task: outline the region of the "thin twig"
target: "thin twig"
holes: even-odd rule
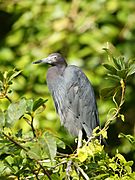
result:
[[[58,152],[57,151],[57,155],[64,157],[69,157],[70,155]]]
[[[11,103],[12,103],[12,101],[6,94],[5,98]]]
[[[36,137],[35,128],[34,130],[33,122],[34,118],[35,117],[31,116],[31,126],[34,137]]]
[[[89,178],[87,174],[83,171],[83,169],[79,167],[75,162],[74,165],[81,174],[82,176],[85,180],[89,180]]]
[[[46,174],[49,179],[50,180],[51,180],[51,177],[49,173],[48,172],[44,167],[39,161],[35,160],[37,163],[38,165],[39,163],[39,165],[43,171],[44,173],[45,174]]]
[[[7,138],[13,143],[20,148],[27,152],[28,150],[16,141],[9,136],[3,132],[3,135]]]

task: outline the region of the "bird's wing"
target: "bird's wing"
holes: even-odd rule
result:
[[[85,132],[87,136],[90,136],[94,128],[99,125],[98,115],[95,98],[94,94],[93,89],[89,81],[83,72],[78,67],[74,66],[68,66],[65,70],[63,76],[59,78],[57,83],[56,81],[57,87],[58,88],[54,88],[52,94],[55,105],[57,111],[60,116],[61,122],[67,129],[70,133],[76,136],[78,135],[80,129],[81,130]]]
[[[95,127],[99,125],[99,122],[97,109],[95,97],[93,89],[88,79],[85,74],[81,71],[81,69],[75,66],[68,66],[65,71],[64,78],[65,83],[66,87],[65,95],[66,103],[67,114],[66,117],[67,122],[70,123],[70,117],[74,118],[75,126],[80,129],[85,131],[86,135],[89,136],[91,135],[92,131]],[[68,118],[69,116],[69,120]]]

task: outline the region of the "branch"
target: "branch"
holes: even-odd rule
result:
[[[82,176],[85,180],[89,180],[89,179],[88,175],[84,172],[82,168],[80,168],[75,162],[74,164],[75,168],[80,172]]]

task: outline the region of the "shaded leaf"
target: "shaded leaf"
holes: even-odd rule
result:
[[[10,81],[21,73],[23,71],[18,71],[12,70],[14,71],[9,71],[7,75],[8,79],[8,81]]]
[[[18,132],[16,133],[16,137],[20,138],[18,137],[22,138],[22,129],[18,130]]]
[[[5,125],[5,116],[4,112],[0,109],[0,129],[2,129]]]
[[[33,111],[34,111],[39,108],[39,107],[44,105],[48,100],[47,99],[45,100],[41,98],[40,98],[34,102],[33,107]]]
[[[100,94],[102,98],[105,98],[112,97],[116,91],[116,87],[108,87],[110,88],[105,88],[101,90]]]
[[[112,57],[115,67],[119,70],[121,70],[121,65],[120,67],[119,60],[117,58],[113,57]]]
[[[4,79],[3,74],[0,70],[0,81],[4,82],[3,81],[3,77]]]
[[[125,79],[127,75],[127,70],[125,69],[123,70],[119,70],[117,71],[117,75],[121,78]]]
[[[112,73],[116,74],[115,73],[117,72],[115,68],[111,65],[107,64],[103,64],[104,67]]]

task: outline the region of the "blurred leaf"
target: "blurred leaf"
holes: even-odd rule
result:
[[[34,102],[33,107],[33,111],[37,110],[39,107],[44,105],[48,100],[45,100],[41,98],[40,98]]]
[[[121,138],[126,138],[130,143],[135,144],[135,137],[131,135],[126,135],[122,133],[120,133],[118,137]]]
[[[115,66],[118,70],[121,70],[121,65],[118,58],[112,57],[114,58],[112,58]]]
[[[117,74],[120,78],[125,79],[127,75],[127,70],[125,69],[123,70],[119,70],[118,69]]]
[[[108,79],[111,79],[115,81],[120,81],[121,78],[119,76],[110,74],[109,74],[106,75],[110,78]]]
[[[108,87],[110,88],[105,88],[101,90],[100,94],[102,98],[105,98],[112,97],[116,91],[116,87]]]
[[[120,117],[123,122],[125,121],[125,118],[123,114],[119,114],[118,117]]]
[[[4,112],[0,109],[0,129],[4,129],[3,128],[5,125],[5,116]]]
[[[18,71],[12,70],[14,71],[9,71],[7,75],[9,83],[13,78],[14,78],[19,75],[22,71]]]
[[[130,65],[127,76],[129,76],[135,73],[135,63],[131,65]]]
[[[61,140],[57,138],[56,137],[56,141],[57,147],[64,149],[66,148],[65,143]]]
[[[0,70],[0,81],[4,82],[3,81],[3,74]]]
[[[21,138],[22,138],[22,129],[21,129],[19,130],[18,130],[17,134],[16,132],[16,137]]]
[[[107,64],[103,64],[103,66],[113,74],[116,74],[117,71],[116,70],[112,65]]]
[[[34,104],[33,99],[27,99],[26,102],[26,107],[27,105],[26,112],[31,113],[33,109],[33,102]]]

